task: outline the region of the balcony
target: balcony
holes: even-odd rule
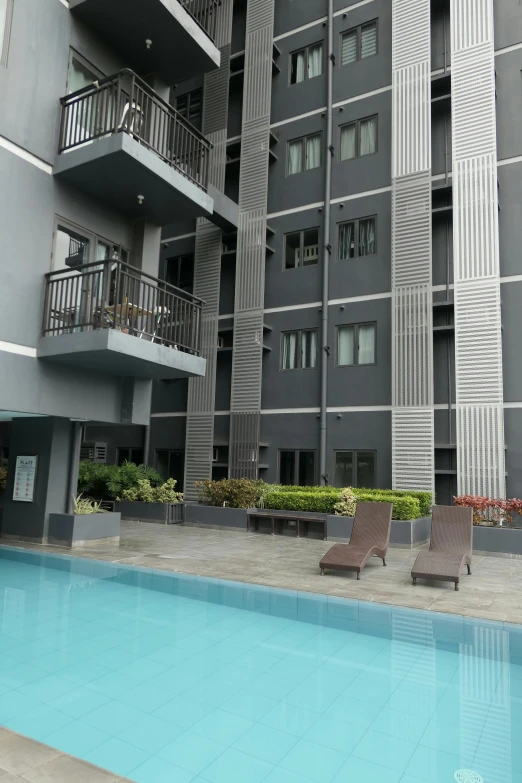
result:
[[[199,355],[202,301],[188,293],[118,260],[107,260],[51,272],[46,275],[43,327],[37,353],[38,358],[74,368],[115,375],[163,379],[185,378],[205,375],[206,360]]]
[[[70,0],[69,5],[71,12],[94,31],[110,48],[116,50],[130,67],[142,74],[157,73],[168,86],[203,74],[220,66],[220,53],[214,42],[220,0]]]
[[[123,70],[117,74],[99,81],[62,99],[59,153],[53,171],[56,177],[117,209],[132,218],[146,218],[161,226],[177,220],[205,217],[226,228],[236,220],[237,206],[213,189],[208,194],[208,177],[209,155],[212,145],[202,134],[131,71]]]

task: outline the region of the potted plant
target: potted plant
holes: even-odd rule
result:
[[[74,498],[74,513],[51,513],[49,517],[48,542],[71,548],[99,543],[119,542],[120,536],[120,524],[121,514],[117,512],[110,512],[104,509],[101,502],[95,501],[80,494]]]
[[[153,486],[149,479],[142,478],[137,480],[136,484],[123,490],[121,496],[117,498],[116,507],[125,518],[141,521],[161,522],[166,524],[183,522],[183,494],[176,491],[176,481],[171,478],[159,486]]]

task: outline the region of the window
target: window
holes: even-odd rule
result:
[[[143,464],[143,448],[121,447],[117,449],[117,463],[119,467],[126,461],[139,465]]]
[[[194,254],[186,254],[179,256],[166,259],[164,275],[167,282],[172,285],[185,290],[192,289],[194,276]]]
[[[377,150],[377,115],[347,124],[341,127],[340,150],[340,161],[349,160],[375,153]]]
[[[302,330],[282,333],[282,370],[309,369],[316,367],[317,353],[317,330]]]
[[[315,483],[315,451],[293,450],[284,450],[280,451],[279,466],[279,483],[285,485],[313,486]]]
[[[356,324],[339,326],[337,340],[337,365],[342,366],[365,365],[375,364],[376,360],[375,338],[376,330],[376,324],[372,323],[366,324]]]
[[[323,47],[322,43],[317,43],[290,54],[290,83],[293,85],[318,76],[322,75],[323,55]]]
[[[75,267],[97,261],[116,260],[128,261],[128,252],[118,244],[105,240],[82,228],[59,218],[55,226],[55,237],[53,257],[53,270],[62,269],[66,267]]]
[[[285,268],[290,269],[318,264],[319,254],[319,228],[306,230],[292,233],[285,235]]]
[[[162,450],[156,450],[156,469],[165,482],[170,478],[176,479],[176,491],[183,492],[184,474],[184,451]]]
[[[0,65],[7,65],[7,60],[11,27],[13,0],[0,0]]]
[[[321,133],[317,133],[303,138],[293,140],[288,143],[288,175],[290,175],[317,168],[321,165]]]
[[[338,241],[338,260],[344,260],[373,255],[377,253],[376,246],[376,217],[369,217],[361,219],[350,221],[339,224]]]
[[[196,122],[201,118],[202,104],[202,89],[198,89],[180,96],[175,99],[175,107],[178,112],[192,123]]]
[[[375,473],[376,453],[372,451],[337,451],[335,454],[335,487],[346,487],[350,486],[364,488],[375,488]]]
[[[377,19],[368,23],[349,30],[345,32],[341,35],[341,66],[348,65],[358,60],[365,59],[377,54]]]

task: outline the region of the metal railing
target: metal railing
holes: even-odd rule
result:
[[[216,24],[218,9],[221,5],[221,0],[181,0],[181,3],[185,8],[195,19],[198,23],[213,41],[215,40],[216,30]]]
[[[212,145],[192,124],[158,95],[141,79],[129,69],[124,69],[116,74],[98,81],[61,99],[62,109],[59,149],[62,153],[102,138],[122,132],[126,133],[158,155],[162,160],[179,171],[203,190],[207,190],[209,155]]]
[[[130,335],[199,356],[202,300],[119,260],[105,260],[47,273],[42,336],[51,336],[104,329],[115,329]]]

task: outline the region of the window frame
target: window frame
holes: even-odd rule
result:
[[[116,464],[119,465],[120,461],[121,452],[129,452],[129,457],[133,458],[132,457],[132,451],[141,451],[144,458],[143,447],[135,446],[116,446]],[[134,463],[135,464],[143,464],[143,458],[142,462]],[[128,461],[132,462],[132,458]]]
[[[170,285],[173,286],[181,291],[190,292],[193,290],[194,284],[195,262],[195,252],[189,252],[187,253],[182,253],[164,258],[164,262],[162,279]],[[192,275],[192,280],[190,285],[185,287],[181,286],[182,278],[181,273],[184,259],[191,259]],[[168,272],[169,264],[175,261],[177,262],[177,283],[173,283],[168,280]]]
[[[98,260],[96,256],[96,250],[100,242],[104,244],[119,248],[120,260],[122,260],[122,252],[126,254],[127,258],[126,263],[129,263],[130,253],[130,249],[112,240],[95,233],[91,230],[74,223],[67,219],[55,214],[54,219],[52,248],[51,253],[51,271],[58,271],[61,267],[55,266],[56,260],[56,247],[57,235],[60,225],[86,238],[89,242],[88,260],[83,263],[87,264],[94,263]]]
[[[370,453],[374,455],[374,484],[376,484],[377,470],[377,450],[369,448],[361,449],[342,448],[340,449],[334,449],[334,486],[337,486],[336,478],[337,458],[338,453],[352,453],[352,483],[348,485],[359,489],[357,480],[358,456],[359,453]]]
[[[289,57],[288,85],[291,87],[306,82],[324,75],[324,41],[320,40],[293,51],[289,52]],[[321,73],[313,77],[308,77],[309,63],[309,50],[320,45],[321,47]],[[301,52],[305,52],[305,75],[303,80],[292,82],[292,58],[296,55],[300,54]]]
[[[192,124],[201,120],[203,107],[203,88],[196,88],[196,89],[180,94],[174,98],[174,108],[186,121]],[[199,112],[195,118],[191,118],[191,105],[193,97],[197,92],[199,95]],[[186,115],[179,110],[177,105],[179,98],[187,98],[187,108]]]
[[[343,163],[347,163],[362,158],[366,158],[379,152],[379,116],[377,112],[359,119],[349,121],[339,126],[339,153],[338,162]],[[375,151],[361,156],[360,150],[361,136],[360,128],[362,123],[371,119],[376,119],[376,132]],[[356,125],[356,132],[355,145],[356,155],[351,158],[341,158],[342,142],[342,135],[343,129],[352,125]]]
[[[13,14],[14,0],[7,0],[6,5],[2,37],[0,39],[0,65],[6,67],[7,67],[11,35]]]
[[[316,341],[316,346],[315,367],[301,367],[302,357],[302,337],[303,333],[315,332],[318,336],[319,331],[317,327],[306,328],[298,329],[289,329],[281,332],[280,349],[280,358],[279,367],[281,372],[304,371],[315,370],[317,369],[318,347],[318,341]],[[296,353],[298,366],[291,368],[287,368],[283,367],[284,347],[284,336],[287,334],[292,334],[295,333],[298,335]]]
[[[313,132],[300,137],[296,137],[287,141],[287,150],[286,155],[287,159],[286,164],[286,176],[293,176],[310,171],[313,171],[322,168],[323,160],[323,154],[322,141],[323,135],[322,130]],[[319,166],[312,168],[306,168],[307,154],[307,146],[306,141],[317,136],[320,138],[320,149]],[[295,172],[290,172],[290,145],[295,143],[300,142],[302,146],[302,160],[305,165],[305,167]]]
[[[310,231],[317,231],[318,247],[320,252],[320,234],[321,230],[320,226],[313,226],[313,227],[286,232],[283,236],[283,271],[288,271],[305,268],[309,266],[316,266],[320,260],[320,253],[319,251],[317,261],[313,264],[307,264],[306,266],[302,263],[304,255],[304,234]],[[298,234],[300,235],[299,254],[300,252],[301,263],[296,266],[290,267],[286,266],[287,242],[287,237]]]
[[[318,469],[316,455],[318,450],[311,448],[278,448],[277,467],[277,474],[280,484],[281,482],[281,456],[283,452],[294,453],[294,469],[293,484],[281,486],[314,486],[317,481],[317,471]],[[313,476],[313,484],[298,484],[299,474],[299,457],[301,453],[313,454],[314,463]]]
[[[102,79],[106,76],[103,72],[84,56],[72,47],[69,47],[69,54],[67,71],[66,82],[66,94],[69,94],[69,84],[72,61],[74,59],[78,61],[83,67],[92,72],[96,79]]]
[[[378,254],[378,215],[369,215],[364,217],[345,220],[337,224],[337,248],[336,261],[353,261],[362,258],[370,258]],[[360,246],[359,233],[359,226],[361,221],[374,219],[375,229],[375,252],[371,254],[360,255],[359,250]],[[353,257],[340,258],[340,232],[341,226],[354,223],[354,239],[355,253]]]
[[[343,68],[348,67],[364,59],[366,60],[376,56],[379,54],[379,18],[375,18],[345,30],[341,31],[339,41],[339,59],[340,67]],[[365,58],[361,58],[362,48],[362,29],[372,24],[375,24],[376,32],[376,50],[375,54]],[[343,46],[343,37],[348,34],[354,32],[355,30],[357,34],[356,53],[356,59],[351,62],[343,64],[342,58]]]
[[[342,368],[363,367],[371,367],[377,365],[377,321],[366,321],[362,322],[339,324],[336,327],[336,367]],[[370,326],[370,325],[374,327],[374,361],[370,363],[359,364],[359,328],[362,326]],[[354,362],[351,364],[341,364],[339,360],[339,339],[340,329],[351,327],[354,327],[354,334],[353,338],[354,342],[354,349],[353,353],[354,357]]]

